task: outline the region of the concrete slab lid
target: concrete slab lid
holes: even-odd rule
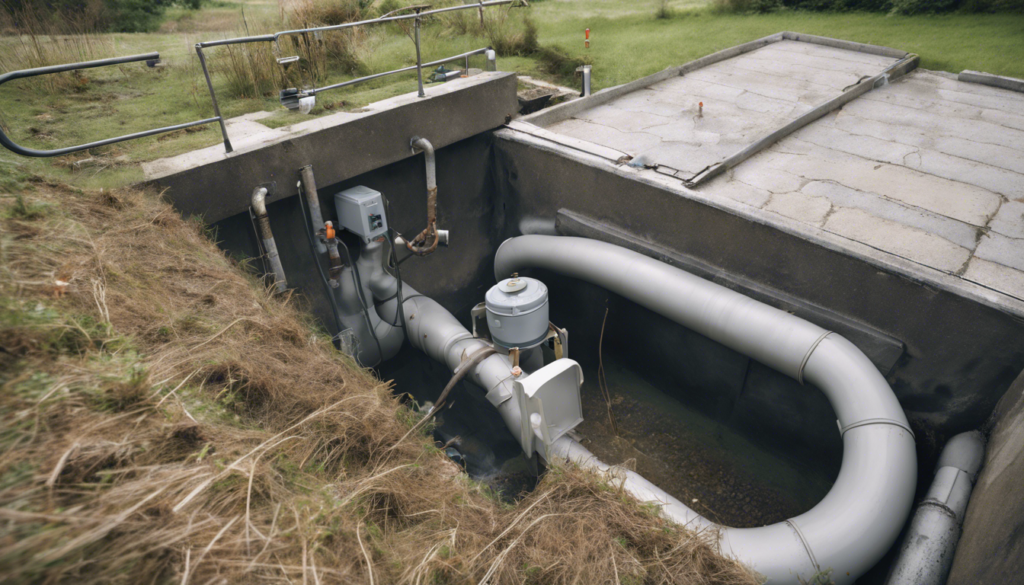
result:
[[[977,268],[966,278],[921,264],[792,218],[762,210],[737,200],[687,188],[677,177],[661,173],[654,169],[638,168],[621,164],[581,147],[571,148],[528,132],[508,128],[496,132],[497,138],[523,143],[620,176],[641,182],[736,215],[754,223],[767,226],[809,241],[828,249],[860,259],[883,270],[950,292],[1017,317],[1024,319],[1024,300],[996,289],[991,284],[1018,278],[1015,274],[1007,275],[979,262]]]
[[[756,208],[770,223],[795,221],[818,231],[818,235],[847,241],[840,247],[872,249],[869,256],[908,268],[929,280],[936,276],[1002,307],[1024,301],[1024,158],[1024,96],[1000,85],[963,82],[965,76],[919,70],[848,102],[842,109],[812,122],[700,189],[717,203],[736,202]],[[723,52],[722,58],[692,73],[652,76],[643,88],[640,82],[585,109],[580,99],[571,119],[538,118],[548,124],[543,132],[530,132],[540,138],[563,134],[552,142],[570,146],[581,159],[588,154],[612,160],[607,150],[618,150],[644,159],[661,181],[688,178],[698,166],[716,164],[715,144],[724,143],[735,150],[740,133],[721,134],[717,143],[689,139],[694,124],[662,124],[655,128],[628,113],[671,115],[671,101],[659,96],[699,80],[721,88],[734,80],[741,91],[753,89],[756,99],[740,100],[717,89],[713,99],[760,110],[764,116],[780,116],[781,108],[772,101],[786,98],[786,88],[800,87],[789,80],[764,94],[760,89],[784,68],[765,58],[771,53],[814,56],[823,48],[793,42],[803,36],[792,33]],[[703,97],[690,90],[676,108],[692,107]],[[871,52],[846,60],[853,64],[879,56]],[[769,62],[767,82],[757,77],[758,68]],[[901,53],[893,50],[881,56],[896,59]],[[621,102],[623,113],[608,116]],[[834,54],[852,47],[827,48]],[[816,42],[827,46],[830,40],[817,38]],[[750,59],[752,67],[736,65]],[[802,80],[814,80],[800,71]],[[663,139],[652,142],[651,133]]]
[[[852,51],[818,42],[804,42],[782,38],[676,76],[652,80],[637,100],[634,93],[626,92],[585,109],[576,108],[571,118],[547,123],[546,130],[621,150],[696,177],[704,170],[718,164],[777,129],[804,118],[818,115],[816,111],[865,79],[872,79],[896,62],[894,56]]]

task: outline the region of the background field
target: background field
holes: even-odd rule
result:
[[[700,1],[685,0],[535,0],[529,8],[489,9],[487,30],[480,30],[473,10],[458,18],[436,18],[424,28],[424,60],[431,60],[500,42],[508,43],[498,67],[576,87],[572,72],[578,62],[592,62],[594,90],[617,85],[734,45],[780,31],[790,30],[894,47],[921,54],[923,68],[955,72],[971,69],[1024,78],[1024,14],[957,14],[900,16],[876,13],[807,12],[784,9],[767,14],[734,14]],[[213,0],[199,10],[171,7],[156,33],[88,34],[88,49],[64,39],[39,38],[41,45],[64,43],[64,51],[49,55],[54,62],[159,51],[167,66],[155,69],[136,64],[91,70],[55,89],[37,81],[21,80],[0,87],[0,122],[11,137],[25,146],[49,149],[211,116],[212,109],[192,46],[198,41],[279,30],[300,21],[289,6],[270,0]],[[60,158],[29,160],[0,151],[0,163],[21,171],[85,187],[114,187],[142,179],[138,163],[219,143],[219,130],[213,125],[196,130],[154,137]],[[267,71],[256,89],[239,81],[238,64],[253,55],[232,55],[222,47],[208,52],[222,113],[228,117],[261,110],[275,112],[265,123],[277,127],[301,120],[300,115],[281,109],[276,91],[286,85]],[[332,82],[414,64],[413,42],[395,25],[372,27],[346,45],[346,68],[331,62],[323,79]],[[415,75],[404,74],[320,95],[313,116],[354,108],[415,89]],[[8,70],[25,66],[13,57],[16,48],[32,47],[37,40],[8,34],[0,38],[0,64]],[[591,48],[583,47],[583,29],[591,28]],[[381,11],[371,5],[361,17],[374,17]],[[528,19],[536,29],[536,42],[528,38]],[[472,65],[482,67],[482,56]],[[93,158],[83,165],[74,162]]]

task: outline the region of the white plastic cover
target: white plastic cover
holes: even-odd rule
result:
[[[523,379],[514,381],[514,391],[520,407],[521,417],[521,432],[520,441],[525,453],[532,455],[535,450],[547,458],[547,449],[553,442],[583,422],[580,393],[583,377],[582,368],[573,360],[564,357],[541,368]]]

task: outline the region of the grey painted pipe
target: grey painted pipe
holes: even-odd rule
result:
[[[323,218],[313,171],[312,165],[308,165],[301,168],[302,189],[303,193],[301,195],[305,197],[310,211],[310,218],[312,231],[315,235],[326,226]],[[317,251],[322,254],[327,251],[325,243],[320,238],[316,238]]]
[[[351,330],[356,342],[353,352],[359,364],[366,367],[377,365],[395,356],[401,348],[403,337],[403,329],[393,325],[394,319],[382,319],[378,310],[371,307],[373,298],[386,298],[393,293],[393,288],[381,288],[378,283],[393,278],[383,270],[383,244],[377,240],[363,246],[355,266],[344,266],[338,279],[339,286],[335,291],[338,300],[339,316],[345,329]],[[363,290],[358,289],[354,271],[358,271]],[[373,291],[390,291],[376,295]]]
[[[972,490],[983,462],[985,451],[985,437],[978,430],[957,435],[948,441],[940,456],[935,477],[925,497],[917,507],[902,545],[900,553],[889,574],[887,585],[943,585],[946,581],[952,564],[964,517]]]
[[[407,284],[403,284],[403,307],[405,331],[411,345],[454,371],[464,359],[481,349],[490,346],[482,340],[474,337],[452,314],[435,301],[423,295]],[[484,390],[487,398],[498,410],[509,429],[518,436],[520,426],[518,402],[511,400],[513,394],[512,364],[507,355],[493,354],[477,364],[467,376],[469,380]],[[398,319],[397,298],[392,298],[397,289],[397,283],[391,275],[382,270],[370,277],[370,287],[375,298],[383,301],[377,308],[383,321],[394,323]]]
[[[742,529],[719,527],[634,473],[622,477],[623,486],[641,500],[665,504],[661,510],[667,517],[692,527],[720,529],[721,549],[767,577],[770,583],[796,584],[827,570],[837,584],[850,583],[874,565],[893,544],[911,509],[916,483],[916,456],[914,440],[902,409],[887,383],[871,362],[850,342],[804,320],[637,253],[607,243],[580,238],[531,235],[512,238],[501,245],[495,257],[495,273],[498,279],[527,268],[540,268],[588,281],[622,296],[794,378],[813,385],[825,393],[837,415],[844,446],[842,466],[833,488],[817,506],[800,516],[770,526]],[[585,465],[606,468],[584,448],[565,439],[558,442],[553,450]]]
[[[436,222],[436,210],[437,192],[435,152],[432,145],[426,138],[415,137],[410,140],[410,147],[414,150],[422,150],[425,158],[425,165],[427,189],[427,226],[423,231],[407,243],[407,249],[418,255],[426,255],[432,253],[440,243]]]
[[[287,282],[269,221],[265,200],[267,193],[267,188],[259,187],[253,192],[251,203],[256,215],[261,237],[275,281],[275,286],[278,293],[283,293],[287,288]]]

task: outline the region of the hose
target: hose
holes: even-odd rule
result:
[[[464,379],[472,370],[478,364],[491,355],[498,352],[492,347],[485,347],[478,350],[461,362],[454,371],[452,377],[428,413],[419,421],[397,442],[393,446],[389,448],[389,451],[394,449],[417,430],[433,418],[443,405],[446,398],[458,383]]]

